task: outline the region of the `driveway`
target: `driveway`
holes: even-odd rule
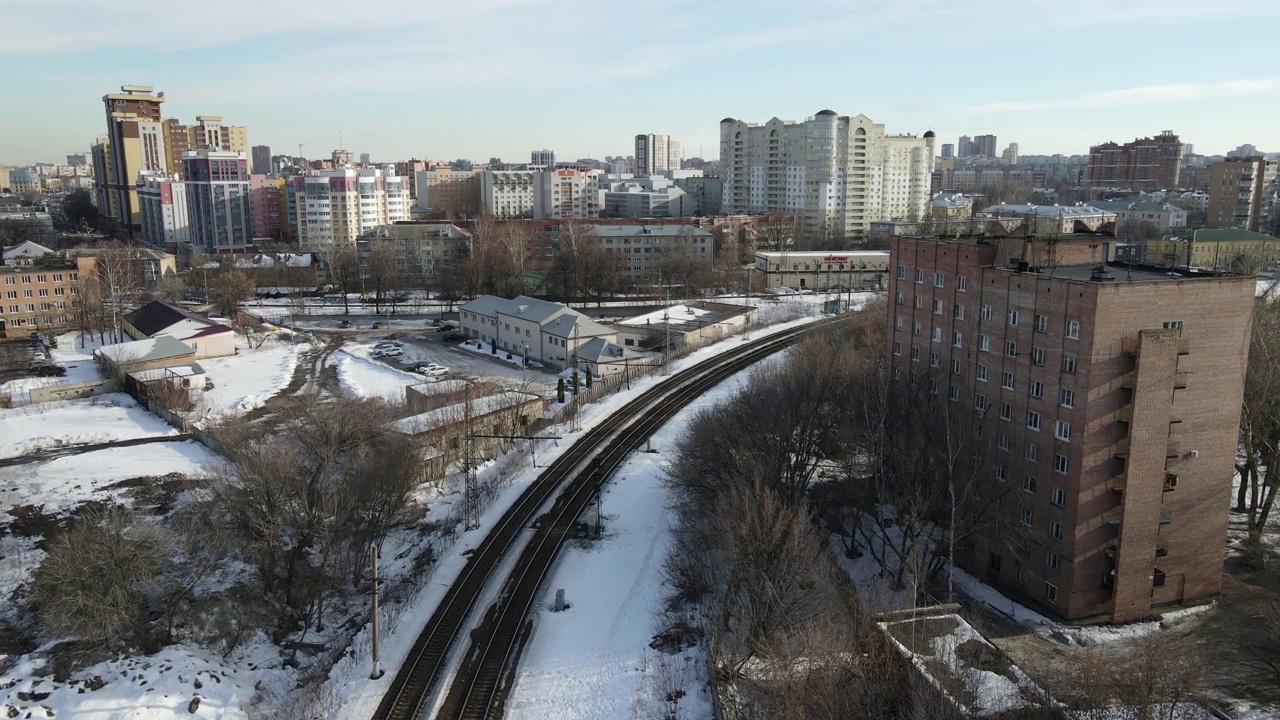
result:
[[[388,364],[403,369],[421,362],[433,362],[451,368],[450,376],[487,377],[498,377],[521,382],[529,382],[551,388],[556,386],[557,376],[551,373],[532,369],[524,370],[511,364],[480,354],[462,350],[457,343],[447,343],[443,341],[443,333],[432,332],[398,333],[393,330],[378,337],[370,336],[363,338],[371,345],[385,337],[393,336],[398,341],[403,343],[404,354],[400,357],[387,359]]]

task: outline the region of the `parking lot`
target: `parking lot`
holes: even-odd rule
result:
[[[370,334],[362,339],[363,343],[371,346],[383,339],[390,338],[402,343],[403,355],[382,360],[396,369],[406,369],[419,363],[433,362],[451,369],[448,377],[502,377],[521,382],[529,382],[554,388],[558,377],[551,373],[533,369],[523,370],[511,364],[459,348],[460,343],[446,343],[443,338],[448,333],[430,332],[397,332],[394,328],[385,333]]]

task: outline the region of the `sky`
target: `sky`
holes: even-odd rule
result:
[[[942,144],[963,135],[996,134],[1001,148],[1016,141],[1022,154],[1086,154],[1090,144],[1175,131],[1199,153],[1218,154],[1248,142],[1265,151],[1280,151],[1280,66],[1274,55],[1274,38],[1280,36],[1280,2],[1270,0],[1077,0],[1049,3],[1001,0],[224,0],[212,4],[120,2],[116,0],[2,0],[0,21],[0,164],[61,162],[67,153],[85,151],[105,127],[101,96],[129,83],[165,91],[164,115],[192,122],[197,114],[222,115],[227,124],[247,125],[250,144],[268,144],[276,152],[326,158],[339,145],[382,162],[413,158],[527,161],[530,149],[552,148],[560,160],[632,154],[636,133],[670,134],[683,142],[685,156],[718,157],[719,121],[726,116],[762,123],[773,117],[802,120],[827,107],[845,115],[865,114],[894,133],[936,132]]]

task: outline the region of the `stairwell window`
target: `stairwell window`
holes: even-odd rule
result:
[[[948,394],[949,400],[954,401],[959,401],[961,396],[960,395],[960,390],[959,386],[955,385],[950,385]]]
[[[1012,327],[1018,327],[1019,313],[1016,309],[1009,309],[1007,312],[1007,324]]]
[[[1078,339],[1080,331],[1080,323],[1076,320],[1067,320],[1064,333],[1066,338],[1071,339]]]
[[[1015,341],[1005,341],[1005,347],[1004,354],[1008,357],[1017,357],[1017,346]]]
[[[980,412],[985,412],[987,405],[987,399],[985,395],[979,394],[975,394],[974,399],[974,409]]]
[[[1009,437],[1006,433],[1000,432],[997,437],[997,450],[1006,451],[1009,449],[1010,443]]]
[[[1035,478],[1030,476],[1025,476],[1023,481],[1022,488],[1023,492],[1029,494],[1035,494],[1037,484]]]
[[[1038,399],[1043,398],[1044,386],[1043,381],[1033,380],[1029,384],[1029,393],[1030,397]]]
[[[1034,321],[1035,331],[1042,334],[1047,333],[1047,324],[1048,320],[1047,316],[1036,314],[1034,317]]]
[[[1010,390],[1014,389],[1015,381],[1014,373],[1005,371],[1002,373],[1001,388]]]
[[[962,348],[962,334],[958,332],[952,332],[952,346],[956,348]]]
[[[901,356],[901,343],[898,341],[893,341],[893,355],[897,356]]]
[[[899,290],[895,295],[895,304],[899,306],[904,305],[905,301],[905,297],[904,292]]]
[[[1033,511],[1029,508],[1023,508],[1020,510],[1019,519],[1024,526],[1032,526],[1034,523],[1034,516]]]
[[[963,276],[956,276],[956,290],[959,292],[965,292],[967,289],[967,279]]]
[[[938,315],[942,315],[942,302],[936,299],[932,301],[932,310],[933,314]]]
[[[921,325],[919,321],[913,321],[912,326],[912,336],[919,336],[921,332]]]
[[[934,272],[934,287],[939,288],[945,287],[945,277],[943,273],[939,272]]]
[[[1062,525],[1056,521],[1050,521],[1049,526],[1049,536],[1055,540],[1062,540],[1064,533]]]
[[[896,280],[905,280],[905,266],[900,264],[896,266]]]
[[[976,379],[980,382],[986,383],[988,380],[988,368],[986,365],[978,364],[976,370]]]
[[[1027,443],[1024,449],[1024,459],[1029,462],[1033,463],[1038,460],[1038,446],[1033,443]]]
[[[1035,431],[1039,431],[1041,427],[1041,416],[1039,412],[1033,411],[1027,411],[1026,426],[1027,428]]]
[[[1046,567],[1051,570],[1058,570],[1060,567],[1061,559],[1058,554],[1051,552],[1047,552],[1045,563]]]
[[[921,269],[915,269],[914,274],[915,284],[924,284],[924,271]]]
[[[1075,395],[1074,390],[1066,387],[1061,387],[1059,393],[1059,403],[1061,407],[1068,408],[1073,408]]]
[[[999,409],[999,419],[1006,421],[1012,421],[1012,407],[1010,403],[1002,402]]]
[[[957,359],[953,359],[951,362],[951,374],[961,374],[961,362]]]
[[[1052,504],[1059,507],[1064,507],[1066,495],[1063,489],[1054,487],[1051,491],[1051,495],[1050,500]]]
[[[981,305],[980,314],[981,319],[987,321],[991,320],[993,313],[991,305],[987,304]]]
[[[911,352],[911,362],[920,362],[920,352],[919,348],[912,347]]]
[[[940,367],[940,354],[935,351],[930,351],[930,366],[935,368]]]
[[[1033,348],[1031,355],[1033,365],[1040,366],[1044,366],[1046,362],[1046,354],[1044,349],[1040,348]]]
[[[989,352],[990,348],[990,340],[989,336],[985,335],[979,335],[978,350],[982,352]]]
[[[915,296],[913,300],[913,305],[914,309],[919,310],[923,309],[923,298],[920,296]]]
[[[935,328],[937,327],[931,329],[931,342],[942,342],[942,332],[941,328]]]
[[[1067,374],[1075,374],[1077,366],[1076,356],[1068,354],[1064,354],[1062,358],[1062,371]]]
[[[895,329],[900,331],[904,329],[904,319],[900,316],[895,317]]]
[[[953,308],[953,318],[957,320],[965,320],[965,307],[962,305],[955,305]]]
[[[1067,474],[1069,470],[1069,463],[1068,458],[1064,455],[1056,454],[1054,460],[1054,471],[1060,474]]]
[[[1055,425],[1055,439],[1068,443],[1071,439],[1071,434],[1072,428],[1069,422],[1058,420]]]

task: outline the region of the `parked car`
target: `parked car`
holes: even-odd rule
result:
[[[43,377],[60,377],[66,375],[66,369],[60,366],[52,365],[43,365],[35,367],[35,375]]]
[[[460,342],[465,340],[465,336],[460,333],[454,332],[446,335],[443,339],[446,342]]]
[[[393,340],[387,339],[380,341],[374,345],[375,349],[392,348],[390,347],[398,348],[403,348],[403,343]]]
[[[380,329],[384,326],[382,322],[374,322],[371,327],[371,328],[375,330]]]
[[[383,358],[398,357],[403,355],[403,349],[396,347],[389,347],[376,350],[373,354],[373,358]]]
[[[449,373],[449,368],[435,363],[420,363],[412,368],[413,372],[429,376],[442,376]]]
[[[348,320],[342,320],[339,324],[339,328],[344,329],[349,329],[351,326],[351,322]]]

